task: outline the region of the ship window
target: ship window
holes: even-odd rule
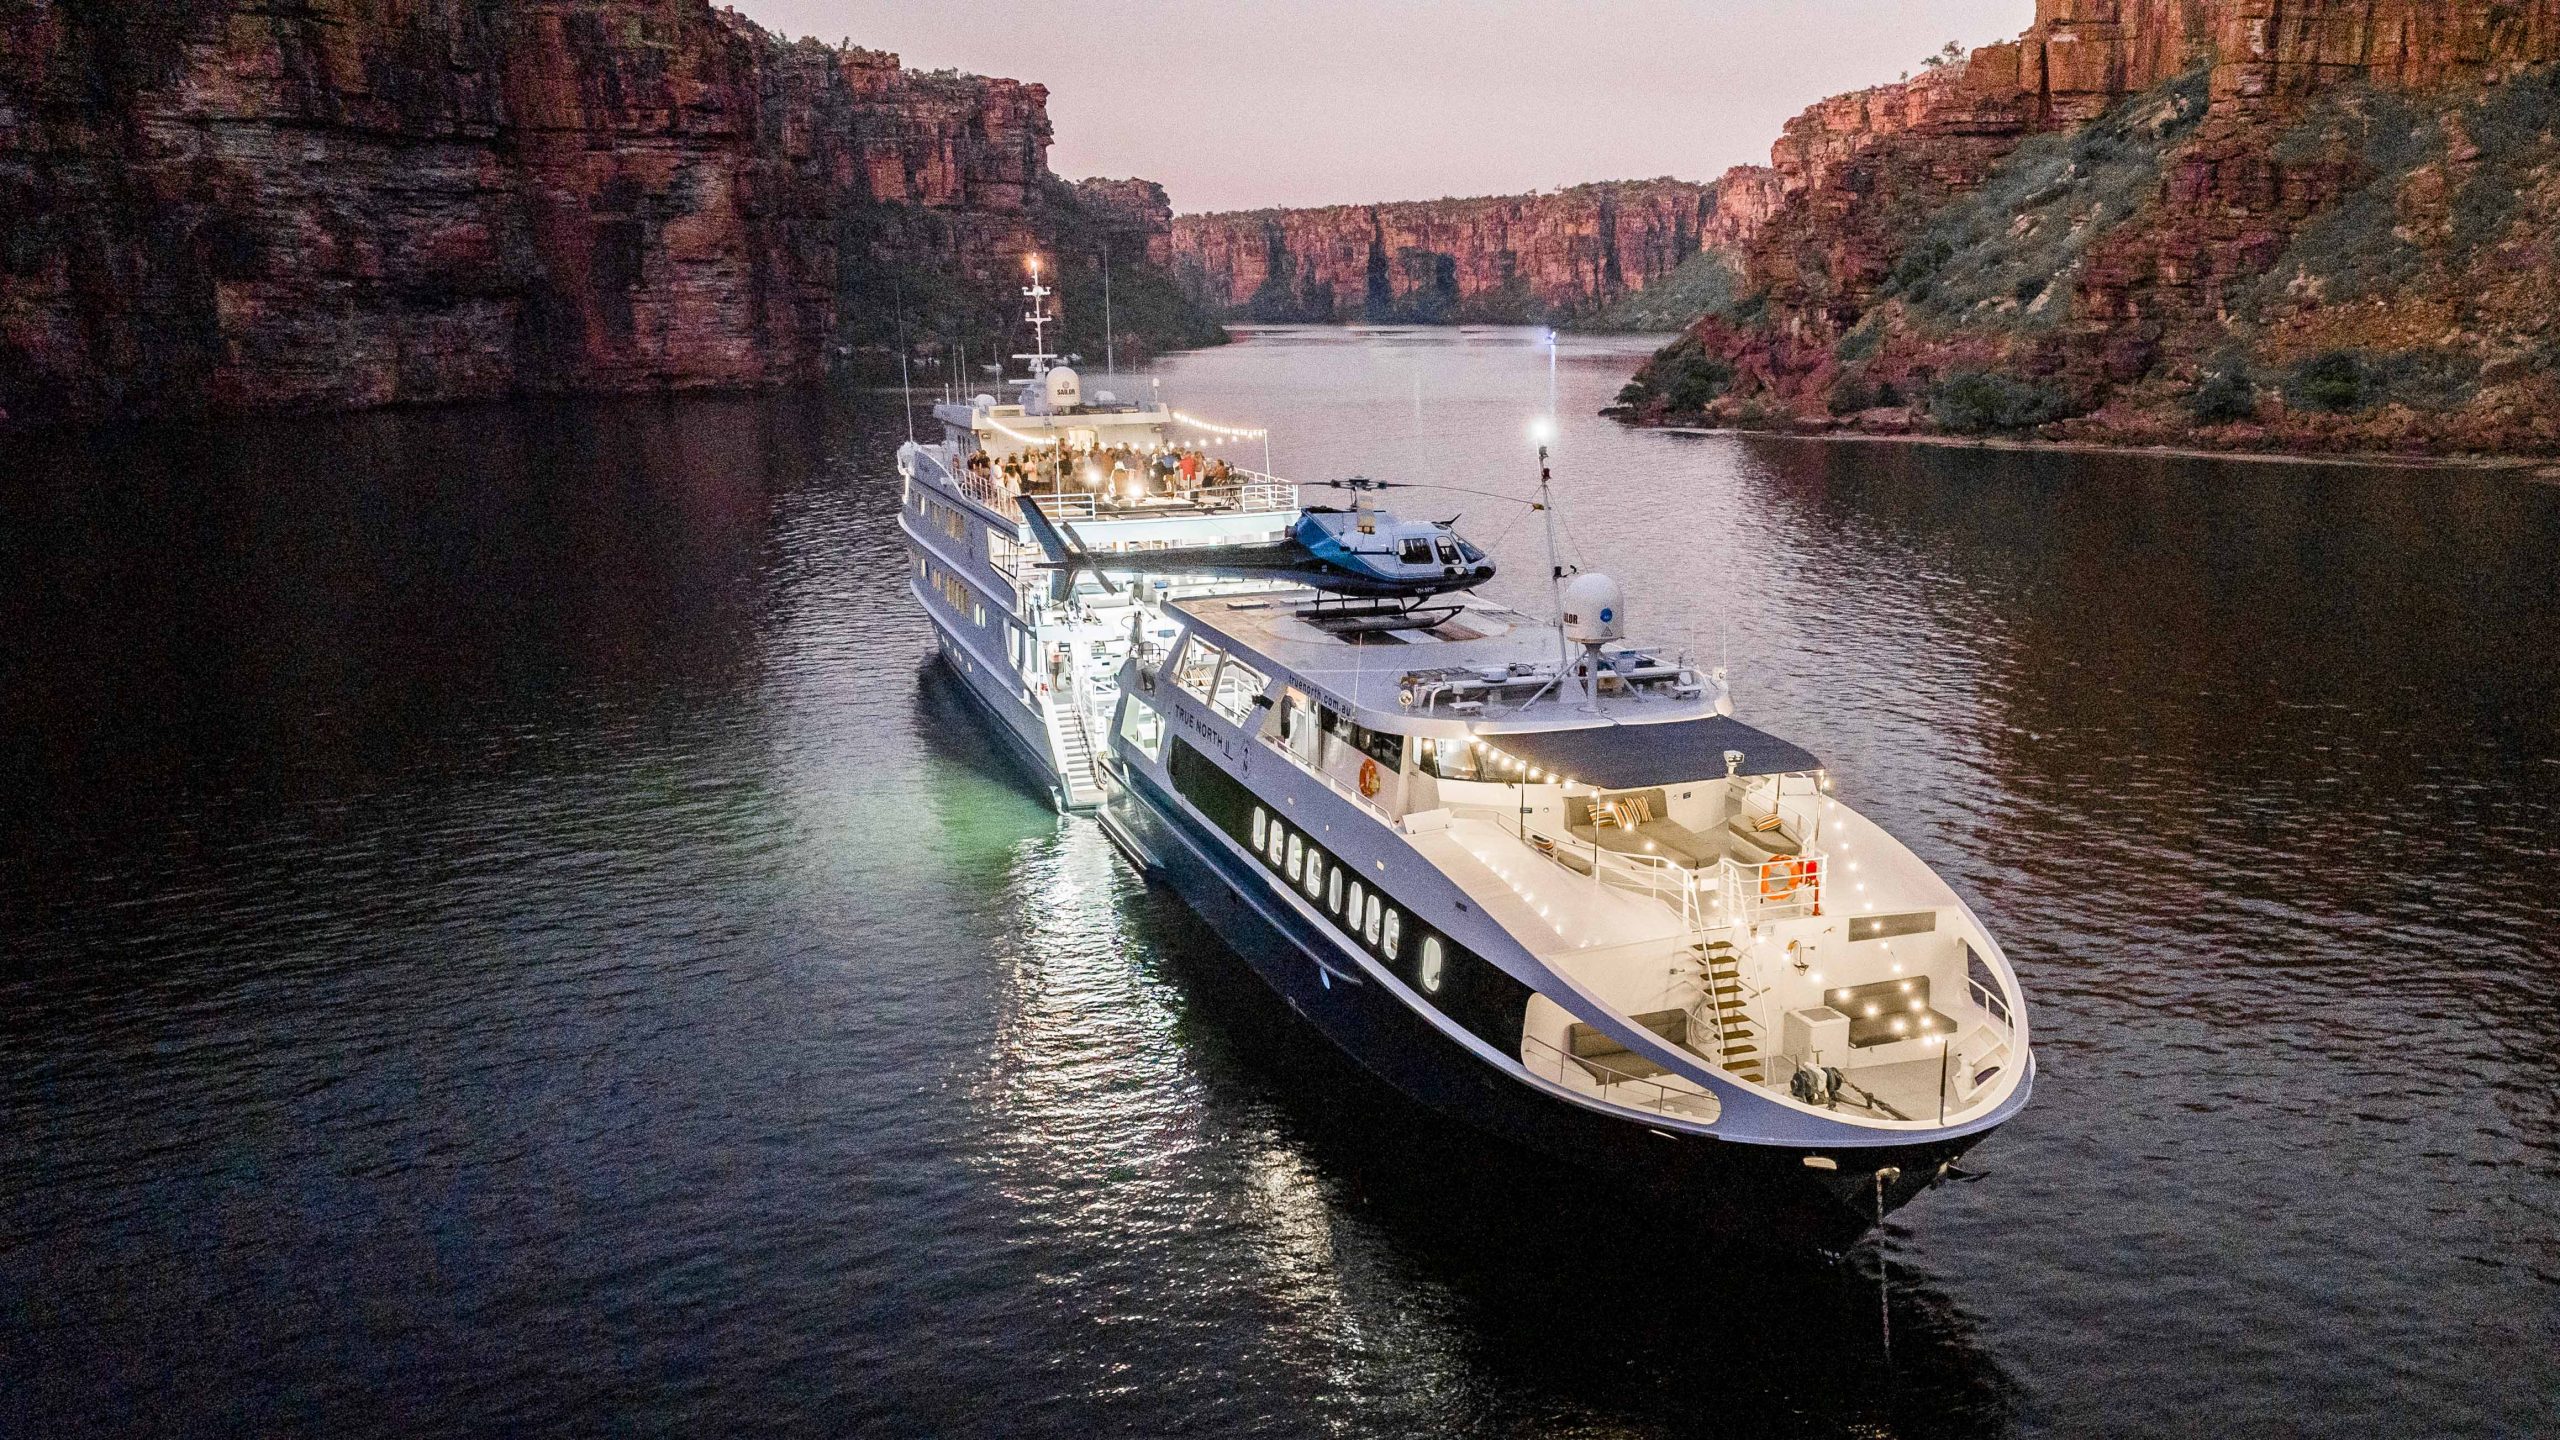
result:
[[[1398,558],[1405,563],[1427,565],[1432,563],[1432,549],[1430,540],[1425,537],[1409,537],[1399,541]]]
[[[1219,672],[1216,681],[1212,708],[1225,718],[1240,725],[1245,724],[1256,700],[1260,697],[1267,683],[1263,674],[1229,657]]]
[[[1322,852],[1311,850],[1308,856],[1303,879],[1304,889],[1311,900],[1320,898],[1324,889],[1327,861]]]
[[[1347,928],[1356,933],[1361,927],[1366,893],[1360,884],[1355,881],[1349,884],[1347,903],[1342,912]]]
[[[1288,751],[1302,763],[1312,766],[1318,763],[1320,735],[1314,712],[1305,696],[1291,690],[1283,699],[1282,736]]]
[[[1209,698],[1211,685],[1223,656],[1220,651],[1195,639],[1186,644],[1176,678],[1182,688],[1204,702]]]
[[[1444,945],[1440,938],[1427,935],[1422,941],[1420,949],[1420,979],[1425,992],[1437,993],[1441,986],[1445,957]]]
[[[1383,954],[1391,961],[1400,956],[1401,922],[1401,913],[1391,907],[1386,910],[1383,922],[1383,936],[1380,943]]]
[[[1276,869],[1282,862],[1287,838],[1285,828],[1274,821],[1265,851],[1271,863]]]
[[[1420,769],[1441,779],[1471,781],[1483,778],[1479,762],[1479,752],[1468,739],[1444,739],[1419,743],[1417,751]]]
[[[1305,857],[1305,848],[1301,837],[1293,833],[1288,837],[1286,853],[1286,873],[1292,882],[1298,881],[1303,873]]]
[[[1328,908],[1338,915],[1342,913],[1344,898],[1344,884],[1340,867],[1335,867],[1329,877],[1327,901]]]
[[[1367,942],[1373,946],[1380,942],[1382,918],[1385,908],[1379,897],[1373,895],[1370,899],[1364,921],[1364,931]]]
[[[1257,806],[1252,812],[1251,823],[1252,846],[1259,849],[1267,843],[1269,821],[1267,812]]]

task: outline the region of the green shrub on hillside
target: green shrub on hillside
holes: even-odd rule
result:
[[[2279,165],[2311,168],[2345,156],[2359,167],[2364,181],[2301,230],[2259,287],[2258,302],[2272,305],[2300,292],[2333,304],[2389,294],[2410,284],[2434,263],[2456,273],[2471,266],[2481,249],[2504,242],[2519,209],[2519,194],[2533,186],[2536,174],[2560,158],[2560,68],[2546,68],[2492,89],[2448,117],[2423,113],[2401,96],[2363,84],[2333,92],[2312,105],[2271,151]],[[2441,166],[2458,184],[2450,200],[2450,233],[2436,255],[2406,223],[2401,198],[2417,170]],[[2457,136],[2478,154],[2451,164]]]
[[[1732,316],[1744,278],[1734,260],[1719,250],[1706,250],[1690,257],[1672,272],[1643,289],[1623,296],[1606,308],[1571,325],[1578,330],[1630,332],[1678,330],[1707,315]]]
[[[1639,409],[1658,404],[1668,413],[1689,414],[1699,412],[1729,391],[1734,377],[1731,365],[1707,353],[1694,337],[1685,336],[1656,354],[1619,393],[1618,405]]]
[[[2124,101],[2079,131],[2031,137],[2000,163],[1981,186],[1938,211],[1899,258],[1884,288],[1885,297],[1905,300],[1916,319],[1944,328],[2048,328],[2070,313],[2071,280],[2092,244],[2136,214],[2156,191],[2165,157],[2200,124],[2207,110],[2207,73],[2201,70]]]
[[[2229,361],[2207,373],[2189,397],[2188,410],[2197,423],[2207,425],[2226,424],[2253,418],[2256,406],[2256,387],[2244,362]]]
[[[2295,409],[2334,414],[2359,414],[2393,403],[2424,411],[2443,411],[2460,407],[2476,392],[2480,364],[2471,356],[2422,351],[2381,354],[2355,350],[2337,350],[2317,355],[2296,365],[2284,381],[2286,403]]]
[[[1931,390],[1926,403],[1931,416],[1942,426],[1961,435],[2029,430],[2074,414],[2069,397],[2051,384],[1980,371],[1966,371],[1949,375]]]

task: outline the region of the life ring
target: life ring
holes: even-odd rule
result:
[[[1374,759],[1364,759],[1358,777],[1359,787],[1364,797],[1375,798],[1382,787],[1382,780],[1380,768]]]
[[[1786,899],[1812,880],[1815,872],[1815,862],[1802,859],[1780,858],[1764,862],[1760,869],[1760,895],[1763,900],[1773,902]]]

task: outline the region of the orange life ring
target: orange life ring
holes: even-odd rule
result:
[[[1801,858],[1778,858],[1762,863],[1760,878],[1760,896],[1765,901],[1779,901],[1792,896],[1798,889],[1815,882],[1818,874],[1818,862]]]
[[[1364,759],[1358,777],[1360,790],[1364,797],[1373,798],[1379,793],[1382,783],[1380,768],[1374,759]]]
[[[1759,893],[1763,901],[1779,901],[1791,896],[1799,883],[1795,870],[1795,862],[1784,859],[1771,859],[1760,866]]]

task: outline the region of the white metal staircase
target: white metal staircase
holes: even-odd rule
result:
[[[1052,738],[1059,761],[1059,772],[1064,781],[1064,807],[1070,810],[1093,809],[1103,801],[1103,792],[1096,764],[1096,756],[1082,707],[1070,701],[1063,703],[1054,700],[1047,706]]]

